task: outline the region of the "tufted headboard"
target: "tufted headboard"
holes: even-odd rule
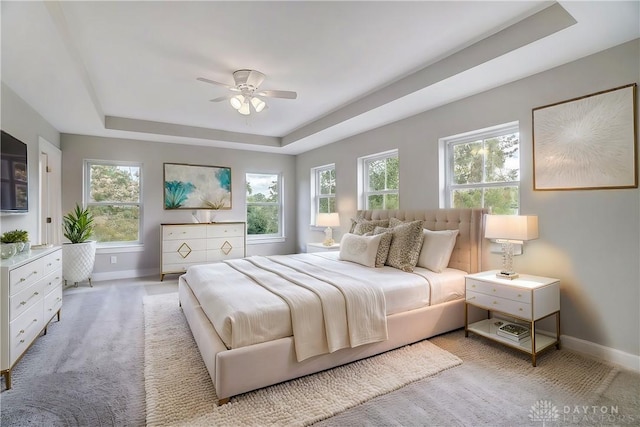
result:
[[[403,221],[409,221],[420,220],[424,221],[423,227],[434,231],[452,229],[459,229],[459,234],[449,263],[449,267],[465,271],[469,273],[474,273],[481,270],[481,255],[482,239],[484,234],[483,227],[483,215],[488,213],[488,209],[431,209],[429,210],[414,210],[410,211],[400,210],[359,210],[356,215],[369,220],[393,218],[393,217]]]

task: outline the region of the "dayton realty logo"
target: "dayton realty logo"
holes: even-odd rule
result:
[[[542,422],[542,426],[544,427],[546,422],[553,422],[558,420],[560,416],[558,409],[551,401],[543,400],[539,400],[531,407],[529,415],[530,420],[536,422]]]

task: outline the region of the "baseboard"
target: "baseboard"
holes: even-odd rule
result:
[[[606,362],[611,363],[636,372],[640,372],[640,356],[631,354],[595,343],[569,336],[565,335],[561,335],[561,341],[562,347],[587,355],[600,359]]]
[[[148,269],[142,269],[118,271],[98,273],[93,273],[91,276],[92,281],[97,282],[97,281],[112,280],[132,278],[146,277],[148,276],[157,275],[159,281],[160,277],[159,268],[150,268]]]

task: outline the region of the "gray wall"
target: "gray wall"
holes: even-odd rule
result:
[[[1,128],[5,131],[27,144],[28,150],[29,196],[29,212],[25,214],[1,214],[0,219],[0,233],[16,229],[25,229],[29,234],[30,240],[34,243],[39,243],[41,239],[38,235],[39,187],[39,137],[42,137],[55,146],[60,147],[60,133],[5,84],[1,83]]]
[[[439,138],[513,121],[520,122],[521,160],[521,213],[539,215],[540,238],[525,245],[525,253],[514,260],[516,271],[561,279],[561,326],[563,334],[589,341],[634,355],[640,355],[640,319],[639,314],[640,292],[640,200],[639,189],[533,192],[532,151],[532,108],[550,104],[640,81],[640,41],[636,40],[617,47],[534,76],[465,99],[303,154],[297,157],[298,201],[298,248],[302,249],[307,242],[323,240],[323,233],[310,227],[310,168],[330,163],[336,163],[337,188],[336,193],[338,209],[341,215],[341,232],[335,233],[338,240],[357,208],[356,161],[358,157],[395,148],[399,149],[400,167],[400,201],[402,209],[438,208],[440,195]],[[499,255],[485,253],[484,269],[499,268]]]
[[[143,163],[143,225],[142,236],[144,244],[144,251],[118,254],[104,253],[98,250],[94,272],[97,277],[118,277],[117,272],[141,272],[145,274],[160,273],[160,223],[170,223],[191,222],[191,211],[167,211],[163,209],[163,162],[224,166],[232,169],[232,210],[217,211],[215,221],[246,221],[245,196],[245,172],[282,172],[285,185],[285,201],[295,201],[295,157],[284,155],[144,141],[63,134],[61,140],[63,155],[63,191],[62,210],[67,213],[78,203],[82,202],[83,163],[85,159],[134,161]],[[247,247],[247,255],[266,254],[285,254],[294,252],[296,237],[296,217],[295,202],[290,202],[285,205],[285,227],[286,241],[282,243],[251,245]],[[110,255],[117,255],[118,264],[110,264]]]

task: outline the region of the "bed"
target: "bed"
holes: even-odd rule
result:
[[[442,209],[413,211],[387,210],[358,211],[349,233],[344,233],[341,251],[266,257],[252,257],[215,264],[192,267],[178,279],[180,304],[214,385],[219,404],[224,404],[233,396],[355,361],[441,334],[464,326],[464,274],[480,272],[483,215],[487,211],[480,209]],[[445,268],[438,272],[424,267],[422,258],[410,268],[405,266],[407,251],[402,250],[401,260],[392,259],[391,252],[397,254],[404,230],[415,229],[417,220],[425,236],[454,235]],[[343,294],[347,313],[342,315],[327,311],[329,306],[335,308],[336,294]],[[379,264],[384,241],[391,242],[387,262],[396,266],[373,266]],[[291,301],[300,299],[298,292],[314,295],[300,304],[313,304],[297,310]],[[419,256],[424,257],[428,236],[420,240]],[[299,285],[294,292],[282,282],[293,282]],[[318,326],[311,329],[307,324],[315,324],[312,316],[320,316]],[[337,286],[340,292],[325,290],[327,283]],[[362,247],[362,241],[368,246],[356,253],[347,248]],[[354,309],[356,302],[367,305],[365,309]],[[440,239],[432,238],[431,246]],[[368,247],[378,248],[372,253]]]

